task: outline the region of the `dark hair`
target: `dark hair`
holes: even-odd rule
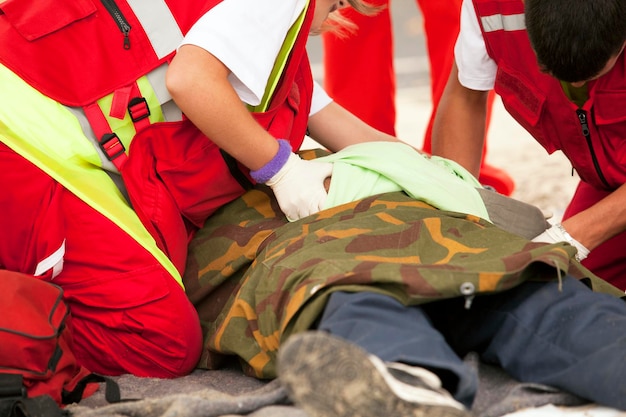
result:
[[[571,82],[585,81],[598,75],[610,58],[618,53],[626,40],[626,0],[525,0],[525,16],[527,32],[541,69],[562,81]]]

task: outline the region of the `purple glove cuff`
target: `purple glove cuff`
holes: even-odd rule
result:
[[[279,147],[278,151],[274,157],[265,165],[259,169],[254,171],[250,171],[251,177],[258,183],[265,183],[271,179],[285,164],[289,158],[292,151],[290,143],[284,139],[278,139]]]

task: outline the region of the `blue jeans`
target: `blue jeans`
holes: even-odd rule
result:
[[[606,406],[626,410],[626,303],[618,298],[593,292],[575,278],[566,277],[560,290],[558,282],[527,282],[513,289],[498,294],[477,296],[469,309],[464,309],[465,300],[461,298],[445,300],[407,308],[391,297],[369,292],[352,293],[338,292],[332,294],[317,328],[353,342],[385,361],[401,362],[426,368],[439,375],[445,388],[449,390],[457,400],[469,407],[477,392],[477,375],[460,359],[470,351],[477,352],[485,362],[499,365],[513,377],[523,382],[534,382],[553,386]]]

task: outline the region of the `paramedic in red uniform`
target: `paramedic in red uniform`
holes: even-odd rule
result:
[[[528,0],[524,1],[464,0],[460,33],[455,49],[455,63],[438,110],[433,136],[433,153],[454,159],[476,175],[479,169],[484,127],[485,104],[488,91],[495,87],[509,113],[550,153],[560,150],[567,156],[581,180],[563,216],[563,220],[535,239],[544,242],[567,241],[577,246],[579,259],[593,272],[622,290],[626,289],[626,211],[626,139],[626,58],[623,53],[626,37],[626,4],[621,0]]]
[[[147,7],[141,2],[39,1],[34,4],[10,0],[0,4],[0,87],[9,99],[0,101],[0,231],[0,269],[33,275],[61,286],[73,316],[76,357],[87,369],[104,374],[132,373],[139,376],[174,377],[188,373],[196,366],[202,346],[202,333],[197,313],[185,295],[181,277],[186,261],[187,242],[217,208],[243,194],[255,181],[271,185],[286,216],[294,220],[318,211],[327,195],[322,182],[331,174],[332,164],[301,160],[295,153],[302,144],[307,128],[315,139],[333,151],[358,141],[397,140],[364,124],[335,103],[313,82],[305,47],[309,33],[321,31],[329,14],[349,4],[338,0],[298,1],[212,0],[168,3],[156,0]],[[180,78],[179,71],[190,59],[199,65]],[[349,0],[352,6],[368,11],[358,0]],[[180,93],[190,86],[197,96]],[[173,94],[183,111],[174,104]]]

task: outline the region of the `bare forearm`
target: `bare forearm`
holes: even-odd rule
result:
[[[592,250],[602,243],[614,236],[626,230],[626,183],[606,197],[587,209],[562,222],[563,226],[573,238],[577,240],[588,249]]]
[[[310,136],[323,146],[334,152],[338,151],[350,145],[363,142],[380,141],[398,141],[398,139],[392,136],[372,128],[342,107],[334,101],[309,118],[309,130]]]
[[[255,121],[228,81],[229,71],[222,63],[203,49],[193,46],[182,46],[168,70],[168,88],[177,104],[189,119],[218,146],[253,171],[260,168],[273,158],[277,151],[279,145],[266,130]]]
[[[477,177],[479,173],[485,134],[486,114],[488,92],[484,91],[469,90],[459,83],[457,76],[456,66],[454,66],[447,85],[438,107],[433,127],[432,142],[432,153],[458,162]]]

